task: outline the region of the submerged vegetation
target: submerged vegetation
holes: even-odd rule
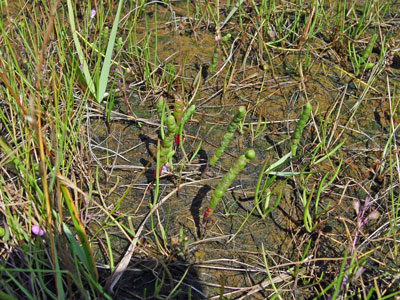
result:
[[[394,0],[234,1],[61,1],[0,1],[0,107],[0,299],[392,299],[400,296],[399,211],[400,162],[397,143],[400,109],[398,90],[400,74],[400,3]]]

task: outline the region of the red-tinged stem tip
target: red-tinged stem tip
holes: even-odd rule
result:
[[[205,210],[204,215],[204,217],[202,218],[206,219],[210,216],[211,210],[209,207]]]
[[[175,144],[179,146],[180,144],[180,135],[179,134],[175,134],[174,137]]]

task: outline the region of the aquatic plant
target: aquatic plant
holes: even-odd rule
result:
[[[353,67],[355,77],[356,76],[358,76],[363,65],[365,70],[366,69],[370,69],[374,67],[374,63],[370,62],[367,61],[370,56],[374,47],[377,37],[377,33],[374,33],[364,50],[360,56],[358,51],[355,48],[354,42],[352,43],[348,42],[348,48],[350,59],[351,62]]]
[[[160,168],[159,173],[164,166],[172,157],[176,153],[173,147],[174,141],[177,146],[181,145],[183,126],[190,118],[194,112],[196,107],[192,105],[184,111],[184,102],[183,98],[176,98],[174,105],[174,111],[172,115],[163,97],[160,97],[156,104],[157,113],[160,119],[161,123],[160,135],[162,140],[160,150]],[[168,131],[169,132],[165,135],[163,126],[165,121]],[[154,176],[156,176],[156,172]]]
[[[208,70],[209,72],[213,72],[215,68],[217,65],[219,59],[219,55],[220,51],[219,44],[217,44],[214,50],[213,56],[212,56],[210,64]],[[216,39],[217,42],[222,41],[220,42],[226,43],[230,40],[231,36],[231,34],[227,34],[221,38],[220,38],[217,34]]]
[[[297,151],[298,145],[303,132],[305,126],[308,120],[312,110],[312,105],[308,102],[303,106],[303,111],[298,122],[297,123],[292,137],[291,152],[292,156],[295,156]]]
[[[172,115],[171,115],[166,118],[166,123],[168,131],[164,138],[162,140],[160,150],[160,164],[159,175],[161,175],[163,168],[165,165],[172,157],[175,153],[175,151],[173,147],[174,138],[177,127],[174,116]],[[156,171],[154,174],[154,178],[156,178]]]
[[[266,298],[284,299],[295,293],[300,298],[395,298],[399,279],[394,268],[399,257],[398,243],[400,198],[397,192],[400,167],[397,134],[399,126],[386,126],[389,115],[397,125],[400,114],[395,72],[399,65],[395,31],[399,24],[395,1],[336,1],[334,5],[323,5],[323,1],[186,1],[186,13],[181,3],[138,1],[87,1],[81,5],[57,1],[44,1],[3,1],[0,10],[6,18],[0,24],[2,33],[0,68],[0,236],[2,251],[0,298],[11,299],[115,299],[132,296],[139,298]],[[194,229],[200,229],[206,203],[200,213],[201,202],[223,167],[204,173],[204,163],[211,158],[213,166],[230,147],[238,126],[244,127],[242,147],[256,147],[260,157],[257,173],[245,178],[246,203],[239,209],[228,192],[237,182],[226,179],[216,190],[210,206],[217,206],[231,217],[218,223],[219,232],[210,232],[210,239],[191,240]],[[146,146],[136,133],[154,134],[155,128],[161,132],[157,147],[156,169],[164,175],[174,158],[174,177],[161,185],[158,177],[143,189],[147,167],[142,162],[149,159]],[[246,123],[241,118],[228,135],[208,136],[215,123],[208,115],[222,103],[222,115],[233,105],[246,105]],[[296,102],[299,92],[311,99],[313,117],[292,125],[288,141],[285,114],[274,112]],[[228,267],[239,267],[249,280],[237,286],[226,263],[231,251],[252,251],[253,261],[239,255]],[[291,238],[285,242],[285,232],[267,220],[268,214],[280,224],[281,210],[291,204],[290,218]],[[189,255],[206,268],[221,268],[205,282],[197,277],[195,266],[186,263]],[[195,110],[207,126],[193,126],[184,146],[183,131]],[[157,99],[161,93],[173,94],[178,86],[181,93],[176,99],[159,98],[157,112],[149,107],[150,99]],[[242,245],[238,231],[250,232],[257,244]],[[348,211],[352,200],[371,195],[368,203],[353,202],[356,215]],[[213,143],[225,145],[207,158],[206,151]],[[312,132],[303,151],[300,145],[311,122]],[[144,276],[124,274],[132,263]],[[220,250],[221,261],[210,259],[209,254]],[[372,104],[379,121],[367,117]],[[221,248],[215,239],[230,238]],[[120,22],[112,25],[120,6]],[[222,279],[219,288],[208,283],[217,284],[215,274]],[[108,131],[103,130],[102,118],[107,119]],[[207,63],[214,73],[214,77],[207,74]],[[196,282],[207,285],[206,294]],[[185,210],[190,203],[191,219]],[[373,66],[372,71],[356,75]],[[115,173],[116,168],[130,170]],[[106,77],[107,65],[113,64]],[[161,122],[154,122],[157,113]],[[259,272],[247,272],[250,267]]]
[[[184,109],[184,99],[180,97],[178,97],[175,99],[174,108],[174,115],[177,125],[180,126]],[[179,133],[176,133],[175,136],[175,142],[178,146],[180,142],[180,137]]]
[[[175,143],[182,146],[182,142],[181,144],[182,139],[182,135],[183,127],[187,121],[188,121],[195,111],[196,107],[195,105],[190,105],[192,106],[188,107],[182,115],[178,126],[177,129],[177,133],[176,131],[177,137],[175,134]]]
[[[244,106],[240,106],[238,112],[237,112],[228,126],[226,132],[221,140],[220,146],[219,146],[210,160],[209,163],[210,166],[214,165],[219,159],[222,154],[225,150],[229,143],[232,139],[237,128],[240,122],[243,118],[246,112],[246,108]]]
[[[203,221],[206,222],[213,212],[219,202],[222,198],[226,191],[232,183],[236,177],[243,169],[248,162],[252,160],[255,156],[255,152],[252,148],[244,154],[239,157],[235,163],[222,178],[221,180],[213,192],[208,206],[204,213]]]

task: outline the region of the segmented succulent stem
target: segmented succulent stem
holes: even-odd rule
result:
[[[174,142],[178,145],[180,144],[183,125],[187,122],[195,110],[195,105],[192,105],[184,111],[184,102],[183,98],[176,98],[174,105],[174,110],[172,115],[170,111],[163,98],[164,97],[160,97],[156,104],[157,113],[161,121],[161,125],[165,124],[167,125],[168,133],[164,135],[163,126],[161,128],[161,136],[162,140],[160,150],[160,168],[164,166],[172,157],[175,153],[173,146]]]
[[[176,124],[175,119],[173,115],[171,115],[167,117],[166,121],[168,132],[166,136],[164,138],[161,143],[160,152],[160,164],[159,162],[160,167],[159,174],[161,174],[161,170],[162,168],[175,153],[175,151],[173,148],[174,137],[177,125]],[[156,170],[154,173],[154,178],[156,178]]]
[[[164,108],[166,105],[164,100],[163,97],[160,97],[157,102],[156,104],[156,108],[159,119],[162,120],[164,115],[163,114]]]
[[[162,140],[160,152],[160,165],[162,166],[174,155],[175,151],[173,148],[173,144],[175,132],[177,127],[174,116],[171,115],[167,117],[166,121],[168,132],[164,139]]]
[[[292,139],[291,150],[292,156],[295,156],[297,151],[298,145],[303,132],[305,126],[308,120],[312,110],[312,106],[308,101],[304,106],[303,111],[298,122],[294,131]]]
[[[181,122],[180,124],[181,128],[190,118],[194,112],[196,107],[194,106],[196,105],[191,105],[190,107],[186,109],[182,116]]]
[[[221,38],[221,42],[226,43],[230,40],[231,36],[231,34],[229,33],[227,34]]]
[[[360,64],[362,64],[367,61],[367,60],[371,54],[377,38],[377,34],[375,32],[372,37],[368,43],[359,61]]]
[[[225,150],[229,143],[232,139],[237,128],[240,122],[243,118],[246,112],[246,108],[244,106],[240,106],[238,111],[230,123],[225,134],[224,135],[221,141],[221,143],[214,154],[211,158],[209,164],[211,166],[215,164],[219,159],[222,154]]]
[[[215,48],[211,61],[209,67],[208,71],[212,73],[217,65],[219,57],[219,52],[220,50],[218,44]],[[232,35],[228,33],[223,37],[221,38],[221,42],[226,43],[230,40],[231,36]]]
[[[213,72],[218,62],[219,56],[219,49],[217,45],[214,51],[214,53],[212,57],[210,65],[208,70],[210,71],[208,72]]]
[[[177,128],[177,132],[175,136],[175,141],[178,146],[180,143],[181,138],[184,124],[188,121],[194,112],[196,107],[194,106],[196,105],[191,105],[190,107],[186,109],[181,118],[179,126]]]
[[[244,154],[240,156],[236,162],[228,171],[223,177],[220,182],[215,189],[212,195],[210,200],[209,205],[204,214],[204,219],[207,219],[212,213],[226,191],[232,183],[237,175],[241,172],[247,163],[255,157],[255,152],[252,148]]]
[[[175,99],[174,108],[174,114],[173,112],[177,125],[177,131],[175,132],[174,139],[176,145],[179,145],[180,143],[180,137],[179,130],[181,122],[184,109],[184,99],[182,98],[177,98]]]
[[[173,112],[177,125],[179,126],[181,121],[184,109],[185,103],[183,98],[177,98],[175,99],[174,108],[174,114]]]

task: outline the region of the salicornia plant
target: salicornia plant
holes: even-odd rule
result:
[[[174,116],[177,124],[179,127],[182,119],[185,104],[184,103],[184,99],[180,97],[178,97],[175,99],[174,108]],[[178,146],[180,143],[180,137],[179,133],[176,133],[175,136],[175,142]]]
[[[232,139],[237,128],[240,122],[243,118],[246,112],[246,108],[244,106],[240,106],[238,111],[235,115],[228,127],[226,132],[223,137],[221,141],[221,143],[214,154],[211,158],[209,164],[211,166],[215,164],[219,159],[222,154],[225,150],[229,143]]]
[[[255,157],[255,152],[252,148],[244,154],[240,156],[236,162],[228,171],[223,177],[220,182],[214,190],[210,200],[209,205],[205,211],[203,221],[207,223],[208,219],[225,193],[236,177],[243,169],[247,163]]]
[[[182,145],[181,140],[182,142],[182,133],[184,124],[188,121],[194,112],[196,107],[194,106],[196,105],[192,105],[186,109],[184,113],[183,113],[178,125],[176,135],[178,136],[175,136],[175,141],[177,145]],[[178,123],[178,120],[177,121]]]
[[[272,164],[265,170],[264,174],[269,174],[269,173],[285,163],[290,157],[294,157],[296,154],[299,142],[303,132],[305,126],[311,114],[312,108],[311,104],[307,102],[304,106],[303,111],[296,125],[292,138],[291,147],[291,151],[283,156],[277,161]]]
[[[166,121],[168,132],[164,139],[162,140],[160,152],[160,162],[161,166],[164,166],[169,160],[174,155],[175,151],[173,148],[174,137],[176,130],[177,127],[174,116],[171,115],[167,117]]]
[[[161,97],[158,101],[156,105],[156,110],[161,122],[161,126],[160,133],[162,141],[160,151],[160,168],[159,173],[164,166],[172,157],[175,153],[174,144],[182,146],[181,139],[184,124],[190,119],[195,110],[195,105],[192,105],[184,111],[184,102],[183,98],[175,100],[174,107],[174,111],[172,115],[170,111],[163,98]],[[163,127],[165,121],[167,126],[168,131],[166,135],[164,132],[164,128]],[[154,176],[156,178],[156,171]]]
[[[311,114],[312,108],[311,104],[308,101],[304,106],[303,111],[297,124],[293,134],[291,148],[291,152],[292,156],[295,156],[296,154],[299,142],[302,135],[303,130]]]
[[[354,43],[348,43],[348,47],[352,65],[353,65],[354,73],[355,76],[358,76],[360,72],[361,67],[364,66],[364,69],[369,69],[373,68],[374,64],[370,62],[368,62],[368,58],[369,58],[371,54],[377,38],[377,34],[375,33],[371,38],[368,43],[361,56],[360,56],[355,48]]]
[[[214,71],[219,59],[219,54],[220,50],[219,48],[219,44],[217,44],[214,50],[214,51],[209,67],[209,72],[213,72]],[[226,43],[230,40],[231,36],[231,34],[228,34],[222,37],[217,37],[215,38],[219,41]]]

